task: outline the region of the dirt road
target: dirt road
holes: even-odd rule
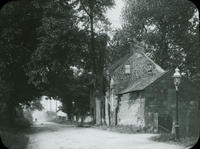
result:
[[[63,125],[54,123],[44,123],[43,125],[39,124],[35,125],[37,132],[28,136],[30,137],[30,141],[28,147],[28,149],[153,149],[182,149],[185,147],[170,144],[155,142],[149,139],[155,134],[124,134],[112,132],[104,130],[101,130],[93,128],[79,128],[72,126]]]

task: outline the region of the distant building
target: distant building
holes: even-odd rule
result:
[[[43,110],[39,111],[41,110],[34,110],[32,114],[34,121],[36,118],[38,122],[50,121],[56,118],[58,114],[59,107],[63,105],[62,104],[59,100],[55,100],[51,98],[49,98],[46,96],[42,96],[41,99],[41,101],[40,101],[43,107]],[[61,112],[60,110],[59,114]]]
[[[57,113],[57,117],[62,120],[68,120],[68,118],[67,114],[61,111],[58,111]]]
[[[173,132],[173,128],[175,120],[175,108],[176,98],[175,89],[172,76],[173,76],[174,71],[165,71],[145,54],[140,47],[136,47],[133,51],[122,58],[112,65],[109,70],[109,74],[110,86],[106,93],[105,106],[105,117],[107,125],[132,125],[138,128],[138,130],[143,130],[147,132]],[[182,77],[179,94],[179,116],[180,130],[181,136],[191,136],[198,135],[200,123],[199,118],[200,95],[197,90],[194,86],[190,81],[183,77]]]

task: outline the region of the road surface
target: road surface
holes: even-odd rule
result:
[[[184,149],[184,147],[176,145],[164,143],[156,142],[152,141],[150,138],[156,134],[125,134],[96,129],[94,128],[83,128],[67,125],[58,124],[54,123],[44,123],[43,125],[39,124],[35,125],[37,132],[29,135],[30,139],[28,146],[28,149]]]

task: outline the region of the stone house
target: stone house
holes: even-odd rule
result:
[[[163,70],[160,66],[153,61],[143,52],[141,48],[137,47],[133,51],[126,55],[115,63],[109,68],[109,74],[110,86],[106,93],[105,102],[105,116],[106,124],[111,125],[132,125],[138,128],[138,130],[143,130],[147,132],[155,132],[153,133],[162,132],[173,132],[174,125],[175,119],[176,96],[175,89],[172,76],[173,76],[174,71],[167,71]],[[179,102],[179,116],[180,130],[181,136],[198,135],[199,129],[200,124],[199,119],[200,96],[197,90],[194,86],[190,81],[183,77],[182,77],[178,96]]]

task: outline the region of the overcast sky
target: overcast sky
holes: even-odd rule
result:
[[[116,28],[120,28],[122,24],[121,17],[120,18],[121,12],[121,11],[124,5],[124,1],[122,0],[115,0],[115,4],[116,4],[113,8],[108,10],[106,14],[106,15],[112,24],[112,27]]]

